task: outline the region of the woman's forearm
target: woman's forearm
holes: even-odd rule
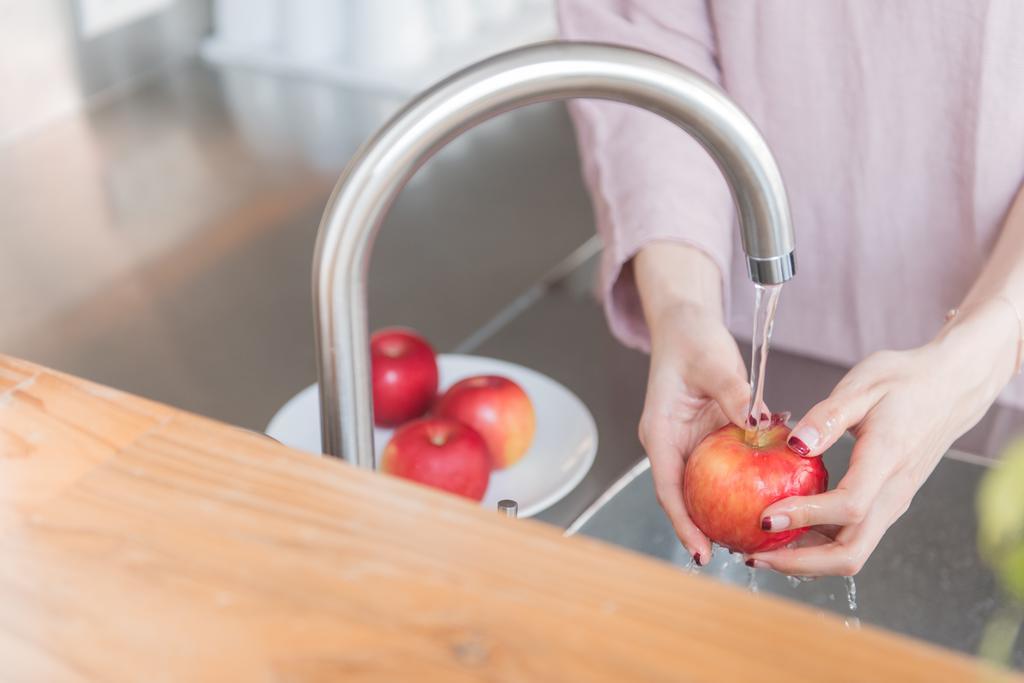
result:
[[[1024,311],[1024,186],[1022,186],[1004,222],[995,246],[985,266],[964,300],[962,308],[966,309],[997,296],[1007,296],[1020,310]]]
[[[660,241],[648,244],[633,259],[634,274],[646,322],[653,333],[668,311],[687,305],[703,309],[722,320],[722,276],[717,265],[706,253],[694,247],[678,243]]]
[[[959,347],[963,355],[981,356],[989,360],[984,366],[991,368],[991,393],[998,393],[1017,369],[1021,327],[1020,315],[1024,315],[1024,187],[1022,187],[1008,213],[990,257],[961,304],[956,317],[940,334],[936,341],[941,345]]]

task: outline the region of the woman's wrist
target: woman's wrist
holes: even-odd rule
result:
[[[943,366],[957,373],[992,401],[1016,373],[1021,339],[1021,327],[1015,305],[999,295],[975,302],[961,309],[951,312],[950,319],[930,345],[936,350]]]
[[[668,242],[652,242],[641,249],[634,258],[632,266],[646,322],[653,339],[664,322],[681,314],[722,322],[722,276],[718,267],[706,253],[697,248],[684,244]]]

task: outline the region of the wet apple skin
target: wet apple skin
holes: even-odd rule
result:
[[[696,447],[687,460],[684,473],[683,496],[688,514],[699,529],[712,540],[730,550],[747,554],[775,549],[792,542],[807,531],[807,527],[777,532],[768,532],[761,529],[762,513],[768,506],[784,498],[820,494],[828,488],[828,473],[820,457],[807,458],[792,452],[786,444],[790,430],[784,423],[776,422],[757,436],[755,445],[748,444],[746,430],[731,424],[711,433]]]

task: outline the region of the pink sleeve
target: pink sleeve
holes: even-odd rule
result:
[[[569,107],[575,124],[584,177],[593,199],[597,228],[604,243],[600,287],[611,330],[625,345],[648,350],[650,341],[633,277],[631,260],[643,245],[659,240],[690,244],[704,251],[718,265],[723,277],[723,300],[728,302],[729,266],[731,262],[734,209],[729,190],[716,165],[699,144],[683,131],[655,114],[623,104],[594,100],[574,100]],[[712,81],[719,82],[713,35],[704,0],[558,0],[560,31],[562,38],[616,43],[655,52],[691,68]]]

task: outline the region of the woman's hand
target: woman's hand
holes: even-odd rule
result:
[[[801,547],[755,553],[749,558],[754,565],[796,575],[855,575],[888,529],[907,509],[913,497],[952,442],[978,422],[1013,372],[1019,331],[1016,315],[1008,301],[989,300],[947,326],[936,340],[923,347],[907,351],[875,353],[852,369],[827,399],[813,407],[795,427],[788,442],[792,450],[809,458],[821,454],[848,429],[857,437],[847,474],[833,490],[815,496],[787,498],[768,507],[763,513],[762,527],[770,531],[817,525],[819,533],[807,534]]]
[[[650,460],[656,495],[679,538],[698,564],[706,563],[711,557],[710,542],[691,520],[684,506],[682,488],[685,460],[705,435],[731,421],[741,425],[746,421],[750,390],[744,375],[745,367],[735,342],[718,315],[694,306],[682,305],[666,313],[652,328],[652,351],[646,398],[639,429],[640,440]]]
[[[646,399],[638,433],[650,460],[656,494],[679,538],[698,564],[705,563],[711,558],[710,542],[691,520],[683,504],[682,483],[685,459],[706,434],[731,421],[741,425],[746,421],[750,390],[745,377],[745,367],[735,342],[723,323],[721,308],[721,279],[718,269],[702,252],[683,245],[661,243],[648,246],[634,259],[635,275],[651,337],[651,359]]]

